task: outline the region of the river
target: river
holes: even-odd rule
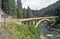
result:
[[[60,33],[52,30],[50,30],[55,28],[48,29],[51,27],[43,25],[41,26],[39,26],[41,30],[44,35],[45,36],[49,39],[60,39]]]

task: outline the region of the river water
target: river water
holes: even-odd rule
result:
[[[45,36],[49,39],[60,39],[60,33],[55,31],[53,31],[49,29],[51,27],[43,25],[41,26],[39,26],[41,30],[44,35]]]

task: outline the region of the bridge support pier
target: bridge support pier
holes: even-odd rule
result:
[[[32,22],[30,20],[29,25],[32,25]]]
[[[27,26],[28,24],[28,22],[24,22],[26,23]]]
[[[35,25],[35,21],[33,21],[33,25]]]

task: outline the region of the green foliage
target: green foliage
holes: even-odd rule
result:
[[[22,8],[22,5],[21,0],[17,0],[17,5],[16,7],[15,0],[2,0],[2,8],[4,12],[14,17],[15,18],[28,18],[33,17],[32,11],[31,11],[29,7],[28,8],[27,10]],[[0,7],[1,5],[1,0],[0,1]]]
[[[16,18],[17,18],[17,14],[18,14],[16,9],[15,0],[2,0],[2,8],[4,12],[15,17]]]
[[[6,13],[12,14],[13,12],[13,11],[15,4],[15,0],[2,0],[2,7],[3,11],[8,12]]]
[[[45,8],[39,10],[38,13],[35,14],[35,17],[41,17],[41,16],[58,16],[59,18],[57,21],[55,21],[55,24],[57,26],[58,24],[60,24],[60,0],[55,3]],[[55,20],[55,19],[54,20]]]
[[[17,38],[15,39],[40,39],[40,29],[39,28],[35,28],[34,26],[22,25],[24,24],[20,25],[12,23],[8,23],[10,24],[6,24],[8,25],[4,28],[13,36]]]
[[[39,10],[37,14],[34,16],[59,16],[60,18],[60,1],[57,1],[57,2],[45,8]]]
[[[58,18],[54,17],[56,18],[52,18],[50,21],[50,26],[53,26],[57,24],[57,22]]]
[[[26,9],[23,9],[23,18],[24,18],[28,17],[26,16],[27,12],[26,14]]]
[[[8,3],[9,1],[9,5],[8,6],[10,7],[6,7],[9,9],[9,14],[14,15],[12,14],[16,13],[16,11],[15,0],[9,0]]]
[[[17,0],[17,8],[18,18],[23,18],[23,11],[22,7],[21,0]]]
[[[27,16],[26,14],[27,18],[33,17],[32,11],[31,11],[29,7],[28,6],[27,12]]]
[[[20,7],[17,8],[18,18],[23,18],[23,9]]]
[[[7,9],[8,5],[8,0],[3,0],[1,1],[2,3],[2,7],[3,11],[6,11],[8,8]]]

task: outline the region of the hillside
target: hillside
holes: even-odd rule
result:
[[[56,16],[60,16],[59,12],[60,14],[60,1],[57,1],[57,2],[49,6],[38,11],[39,12],[34,15],[37,16],[53,16],[51,15]]]
[[[56,22],[55,25],[55,26],[59,27],[60,26],[60,0],[55,3],[45,8],[39,10],[35,15],[35,17],[47,16],[58,16],[59,18]],[[58,24],[58,25],[57,26],[57,24]]]

